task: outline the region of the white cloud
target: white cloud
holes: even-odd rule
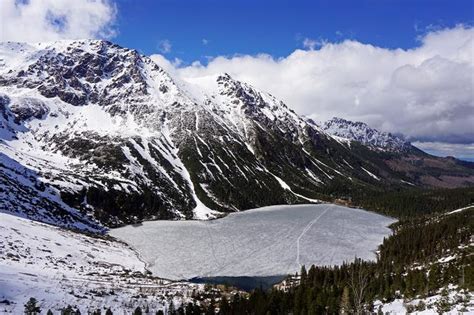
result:
[[[316,40],[308,38],[304,38],[303,41],[303,47],[307,49],[314,50],[318,44],[318,42]]]
[[[0,0],[0,41],[23,41],[30,42],[49,41],[63,39],[94,38],[112,38],[116,33],[114,26],[116,14],[116,7],[107,0],[76,0],[72,1],[64,0],[32,0],[26,1]]]
[[[450,142],[455,143],[471,143],[474,138],[474,56],[474,28],[462,26],[429,32],[421,38],[419,47],[411,49],[387,49],[351,40],[347,40],[339,43],[324,43],[318,50],[296,50],[287,57],[277,59],[265,54],[253,56],[241,55],[230,57],[216,57],[205,66],[198,63],[172,70],[183,79],[212,75],[227,72],[236,78],[250,83],[256,87],[269,92],[281,99],[301,114],[307,115],[317,120],[325,120],[334,116],[341,116],[348,119],[364,121],[379,129],[407,135],[413,140]]]
[[[159,51],[165,54],[170,53],[172,49],[172,45],[170,41],[167,39],[163,40],[161,40],[158,45],[158,49],[161,50]]]
[[[204,38],[203,38],[201,42],[202,42],[203,45],[208,45],[210,41],[208,39]]]
[[[324,39],[319,39],[319,40],[308,38],[304,38],[302,42],[303,48],[310,50],[314,50],[323,46],[329,43],[328,40]]]
[[[155,54],[150,56],[150,57],[154,62],[160,66],[166,71],[173,76],[177,76],[176,69],[182,64],[182,60],[178,58],[172,59],[174,60],[169,60],[164,56],[160,54]]]

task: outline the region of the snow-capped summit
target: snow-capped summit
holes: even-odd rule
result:
[[[362,122],[355,122],[340,118],[335,117],[322,124],[322,129],[333,136],[339,137],[353,141],[359,142],[371,148],[400,152],[404,151],[410,148],[411,144],[401,137],[386,132],[382,132],[375,129]]]

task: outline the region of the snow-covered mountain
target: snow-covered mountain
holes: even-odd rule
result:
[[[400,136],[396,136],[386,132],[382,132],[370,127],[366,124],[362,122],[355,122],[336,117],[335,117],[321,124],[322,129],[331,135],[352,141],[356,141],[376,150],[385,150],[398,152],[402,152],[410,149],[411,144]]]
[[[451,160],[447,161],[409,150],[390,155],[363,148],[354,149],[350,144],[330,135],[312,122],[298,115],[276,98],[226,74],[187,81],[175,80],[148,57],[106,41],[94,40],[79,40],[32,44],[0,43],[0,212],[7,212],[66,227],[102,231],[104,226],[113,226],[153,219],[205,219],[217,217],[224,213],[275,204],[314,202],[320,199],[333,200],[359,190],[416,185],[435,186],[452,185],[461,186],[474,181],[474,172]],[[424,169],[424,161],[435,159],[436,164]],[[421,161],[414,168],[413,160]]]

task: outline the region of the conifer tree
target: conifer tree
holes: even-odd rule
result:
[[[369,281],[367,270],[365,270],[365,266],[360,259],[356,259],[351,269],[349,279],[349,285],[352,291],[352,297],[353,295],[355,314],[363,314],[363,308],[364,304],[363,304],[368,284],[368,279]]]
[[[307,278],[307,271],[304,265],[301,266],[300,275],[300,281],[301,285],[305,285]]]
[[[346,285],[343,289],[343,291],[340,304],[340,309],[339,314],[350,314],[351,307],[350,298],[350,294],[349,289]]]
[[[226,298],[224,297],[222,297],[219,306],[220,314],[228,314],[230,311],[230,307],[228,302]]]
[[[433,264],[430,269],[429,273],[428,282],[428,291],[431,293],[435,291],[438,287],[438,283],[441,277],[441,272],[438,264]]]
[[[168,310],[168,314],[175,314],[176,312],[174,304],[172,298],[169,304]]]
[[[194,314],[194,307],[192,303],[188,303],[186,306],[185,310],[185,314],[188,315]]]
[[[25,307],[24,311],[26,313],[24,314],[31,315],[39,314],[41,311],[40,307],[37,305],[38,301],[33,297],[32,296],[24,306]]]
[[[72,306],[70,305],[67,306],[67,307],[61,310],[61,315],[77,315],[81,313],[77,310],[74,310]]]
[[[452,309],[451,308],[449,297],[449,293],[447,289],[445,288],[444,288],[441,293],[441,296],[439,300],[435,303],[437,312],[440,314],[443,314],[448,312]]]
[[[207,309],[206,314],[213,315],[215,314],[215,302],[214,298],[211,298],[211,300]]]

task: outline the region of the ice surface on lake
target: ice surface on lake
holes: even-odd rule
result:
[[[387,226],[394,222],[394,219],[366,211],[328,204],[311,205],[273,206],[231,214],[224,218],[211,221],[157,221],[145,222],[139,226],[128,226],[111,230],[110,234],[125,241],[134,247],[148,264],[148,268],[157,276],[173,279],[187,279],[195,277],[232,276],[263,276],[293,273],[300,270],[300,265],[335,265],[359,257],[365,259],[375,259],[375,251],[384,238],[392,232]]]

